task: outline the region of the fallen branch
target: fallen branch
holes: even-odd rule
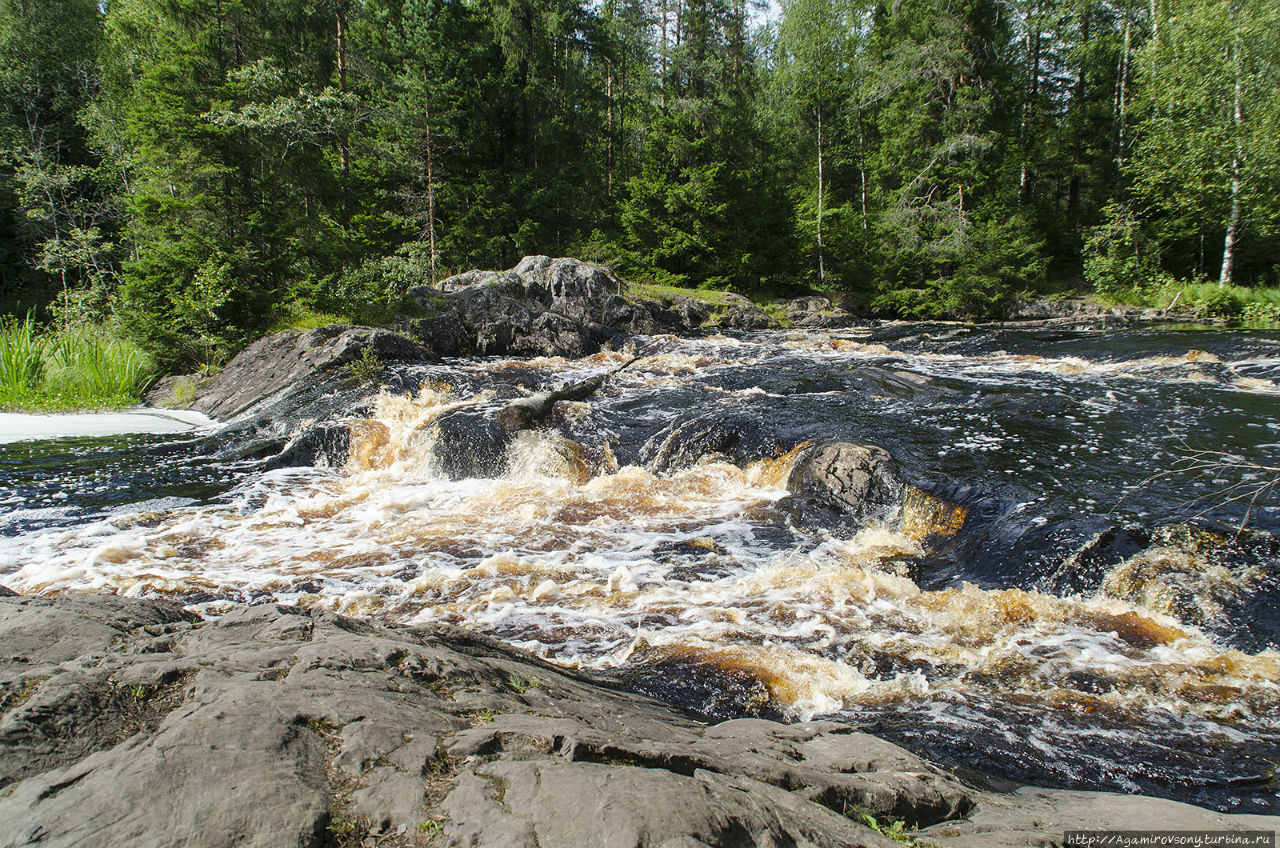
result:
[[[540,392],[512,402],[497,413],[496,420],[501,427],[512,432],[529,429],[539,423],[551,413],[555,403],[562,401],[581,401],[589,397],[601,388],[607,380],[636,362],[641,357],[636,357],[611,371],[555,390]]]
[[[1238,532],[1244,530],[1260,502],[1280,485],[1280,467],[1264,465],[1226,451],[1193,448],[1184,440],[1181,445],[1181,455],[1164,471],[1151,475],[1137,484],[1121,498],[1117,505],[1125,500],[1129,494],[1158,480],[1174,476],[1207,478],[1216,489],[1191,501],[1191,505],[1204,505],[1192,518],[1201,518],[1214,509],[1235,504],[1246,504],[1245,514],[1238,527]]]

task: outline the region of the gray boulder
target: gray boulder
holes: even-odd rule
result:
[[[407,336],[386,330],[340,325],[330,325],[305,332],[287,330],[264,337],[251,345],[234,358],[217,375],[200,381],[189,408],[223,421],[251,417],[272,406],[289,406],[291,401],[320,387],[334,390],[348,375],[344,368],[369,351],[377,362],[424,362],[433,360],[432,352]],[[154,393],[147,396],[148,403],[163,404],[165,399]]]
[[[438,287],[423,286],[410,290],[409,297],[430,317],[409,322],[412,332],[443,355],[467,354],[552,355],[579,356],[592,352],[610,335],[606,322],[618,318],[616,305],[610,315],[611,300],[619,297],[621,282],[604,268],[574,259],[528,256],[508,272],[474,270],[443,280]]]
[[[842,442],[825,442],[808,447],[798,456],[787,482],[787,489],[796,495],[814,498],[848,515],[858,518],[894,507],[900,503],[903,489],[894,461],[887,451],[877,445]]]

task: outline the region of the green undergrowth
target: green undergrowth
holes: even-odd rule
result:
[[[689,298],[707,305],[712,308],[712,313],[705,326],[713,326],[719,323],[719,318],[733,303],[733,293],[714,289],[689,288],[652,282],[623,281],[623,292],[625,296],[635,299],[651,300],[668,307],[680,298]],[[770,301],[752,300],[761,309],[778,325],[785,327],[790,324],[785,307]]]
[[[885,837],[895,842],[917,848],[936,848],[935,844],[916,839],[906,828],[904,821],[887,819],[880,820],[868,813],[860,813],[859,820],[868,827]]]
[[[101,328],[84,327],[52,331],[39,328],[30,317],[22,321],[10,319],[0,322],[0,410],[63,411],[100,408],[118,408],[135,405],[156,374],[155,361],[134,344],[115,337]]]
[[[730,303],[729,293],[720,290],[687,288],[650,282],[629,282],[624,283],[624,293],[635,298],[651,300],[668,306],[681,297],[687,297],[714,306],[727,307]]]
[[[289,310],[272,324],[266,331],[266,335],[290,329],[302,331],[307,331],[334,324],[348,324],[353,323],[348,316],[305,308],[295,308]]]
[[[1221,286],[1216,282],[1205,280],[1190,282],[1171,279],[1166,279],[1145,285],[1109,291],[1101,294],[1105,303],[1156,308],[1203,318],[1216,318],[1238,320],[1246,326],[1273,326],[1280,323],[1280,288],[1268,287]]]

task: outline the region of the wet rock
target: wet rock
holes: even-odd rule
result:
[[[809,328],[826,328],[847,326],[855,321],[855,316],[835,304],[828,298],[820,296],[802,296],[780,303],[785,308],[788,320],[791,326]]]
[[[1030,848],[1051,844],[1046,837],[1051,835],[1055,844],[1068,830],[1111,831],[1157,830],[1162,831],[1235,831],[1240,830],[1275,831],[1280,817],[1255,815],[1231,815],[1215,813],[1172,801],[1107,793],[1028,788],[1005,795],[992,794],[964,821],[942,823],[923,830],[919,835],[921,839],[952,848]]]
[[[859,518],[894,507],[901,501],[902,485],[894,462],[890,454],[879,446],[844,442],[818,443],[806,449],[798,456],[787,482],[787,489],[797,495],[813,497],[847,515]]]
[[[1079,326],[1118,326],[1165,321],[1195,321],[1199,323],[1223,323],[1222,319],[1215,319],[1197,315],[1189,310],[1175,311],[1150,307],[1110,306],[1086,297],[1069,297],[1065,298],[1042,298],[1020,301],[1011,308],[1007,320],[1062,327]]]
[[[724,293],[721,295],[726,305],[713,317],[713,323],[718,327],[727,329],[748,330],[764,329],[777,326],[777,322],[762,309],[744,296],[733,293]]]
[[[351,375],[344,368],[368,351],[377,362],[426,362],[432,359],[431,352],[413,340],[392,331],[334,325],[305,332],[287,330],[260,339],[236,356],[221,372],[201,383],[189,408],[224,421],[246,418],[271,406],[278,406],[292,395],[305,393],[323,384],[332,390]]]
[[[785,450],[771,426],[758,412],[727,413],[716,412],[694,416],[671,425],[650,439],[641,452],[641,459],[656,473],[669,473],[712,459],[722,459],[740,465],[769,456],[776,456]]]
[[[494,478],[500,476],[507,468],[507,451],[513,440],[515,431],[505,428],[489,410],[464,407],[447,412],[436,421],[433,427],[434,442],[432,450],[438,469],[451,480],[474,478]]]
[[[1037,790],[1001,795],[974,789],[899,747],[841,725],[821,721],[791,725],[760,719],[738,719],[707,725],[657,701],[603,686],[479,635],[451,628],[389,626],[270,604],[235,609],[216,622],[194,622],[176,606],[116,597],[0,597],[0,637],[8,650],[0,666],[0,846],[182,846],[271,845],[321,846],[424,842],[449,846],[743,845],[886,846],[894,844],[864,825],[862,814],[927,828],[924,837],[939,845],[1038,845],[1083,821],[1095,826],[1275,829],[1280,818],[1219,815],[1181,804],[1101,794]]]
[[[268,469],[303,466],[315,466],[340,467],[346,463],[349,455],[352,435],[348,424],[322,424],[310,427],[292,438],[280,453],[269,459],[263,466]]]

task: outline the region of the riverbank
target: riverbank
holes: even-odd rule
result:
[[[1099,332],[1112,318],[992,327],[882,323],[810,330],[634,335],[592,317],[692,324],[697,304],[636,305],[569,260],[532,261],[526,271],[461,281],[453,292],[424,292],[439,312],[391,330],[333,326],[266,337],[188,393],[159,385],[228,425],[206,440],[138,438],[49,461],[37,447],[17,446],[6,459],[14,485],[0,581],[29,595],[0,603],[0,630],[14,657],[0,657],[0,753],[0,837],[54,844],[487,845],[660,845],[880,845],[899,819],[937,845],[1041,845],[1076,827],[1275,827],[1273,817],[1238,818],[1205,809],[1275,813],[1277,541],[1275,509],[1257,509],[1248,535],[1202,528],[1185,481],[1165,473],[1181,440],[1196,436],[1242,457],[1272,457],[1280,342],[1270,334]],[[1170,801],[1101,792],[1006,791],[1024,783],[1168,796]],[[512,408],[545,411],[537,427],[507,426]],[[474,353],[444,358],[431,333]],[[96,594],[168,598],[182,607]]]
[[[0,320],[0,411],[41,412],[66,412],[103,409],[117,409],[135,405],[155,374],[156,366],[153,359],[131,342],[116,337],[103,328],[85,327],[41,328],[28,316],[24,321]]]
[[[915,839],[945,848],[1008,848],[1059,843],[1065,830],[1277,830],[1280,817],[1224,815],[1169,801],[1104,793],[974,786],[887,742],[830,721],[788,725],[758,718],[712,722],[549,664],[486,637],[449,627],[388,625],[270,604],[241,608],[208,622],[171,604],[110,596],[0,597],[0,638],[10,649],[0,661],[0,845],[50,848],[261,845],[333,846],[728,846],[799,844],[872,848]]]

